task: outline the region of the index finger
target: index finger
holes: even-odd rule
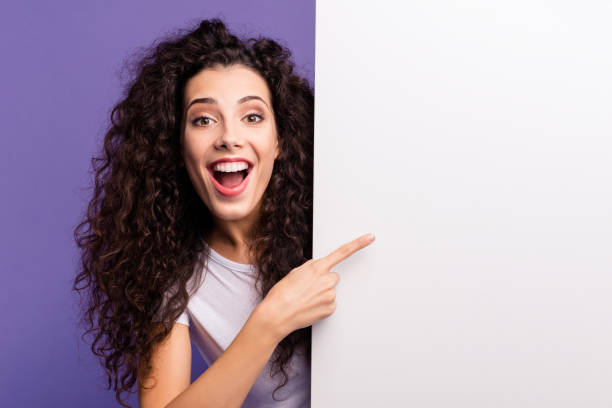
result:
[[[373,242],[375,238],[373,234],[365,234],[341,246],[326,256],[319,259],[319,261],[325,266],[323,267],[332,268],[333,267],[360,249],[361,249]]]

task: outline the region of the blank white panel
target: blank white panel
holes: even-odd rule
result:
[[[312,407],[514,407],[612,407],[612,23],[612,1],[400,1],[381,0],[373,2],[327,0],[316,3],[314,257],[321,257],[362,233],[375,232],[377,240],[333,269],[340,274],[336,312],[313,326]]]

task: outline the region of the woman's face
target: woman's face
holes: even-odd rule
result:
[[[187,171],[195,189],[208,208],[216,217],[226,221],[236,221],[244,218],[259,208],[260,201],[271,177],[274,161],[279,153],[276,126],[268,87],[264,79],[256,72],[242,65],[208,68],[199,72],[186,83],[185,92],[182,140],[182,153]]]

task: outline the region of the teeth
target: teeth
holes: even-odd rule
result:
[[[214,166],[213,170],[215,171],[226,172],[235,172],[245,170],[249,167],[248,163],[244,162],[245,161],[241,161],[239,162],[224,162],[218,163]]]

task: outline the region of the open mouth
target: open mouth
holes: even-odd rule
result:
[[[213,176],[216,181],[223,186],[229,188],[233,188],[237,186],[245,180],[249,172],[249,169],[239,171],[231,172],[213,171]]]
[[[244,191],[248,183],[253,166],[252,164],[248,164],[247,168],[242,168],[228,167],[220,169],[214,169],[210,167],[208,169],[214,186],[219,193],[225,196],[236,196]]]

